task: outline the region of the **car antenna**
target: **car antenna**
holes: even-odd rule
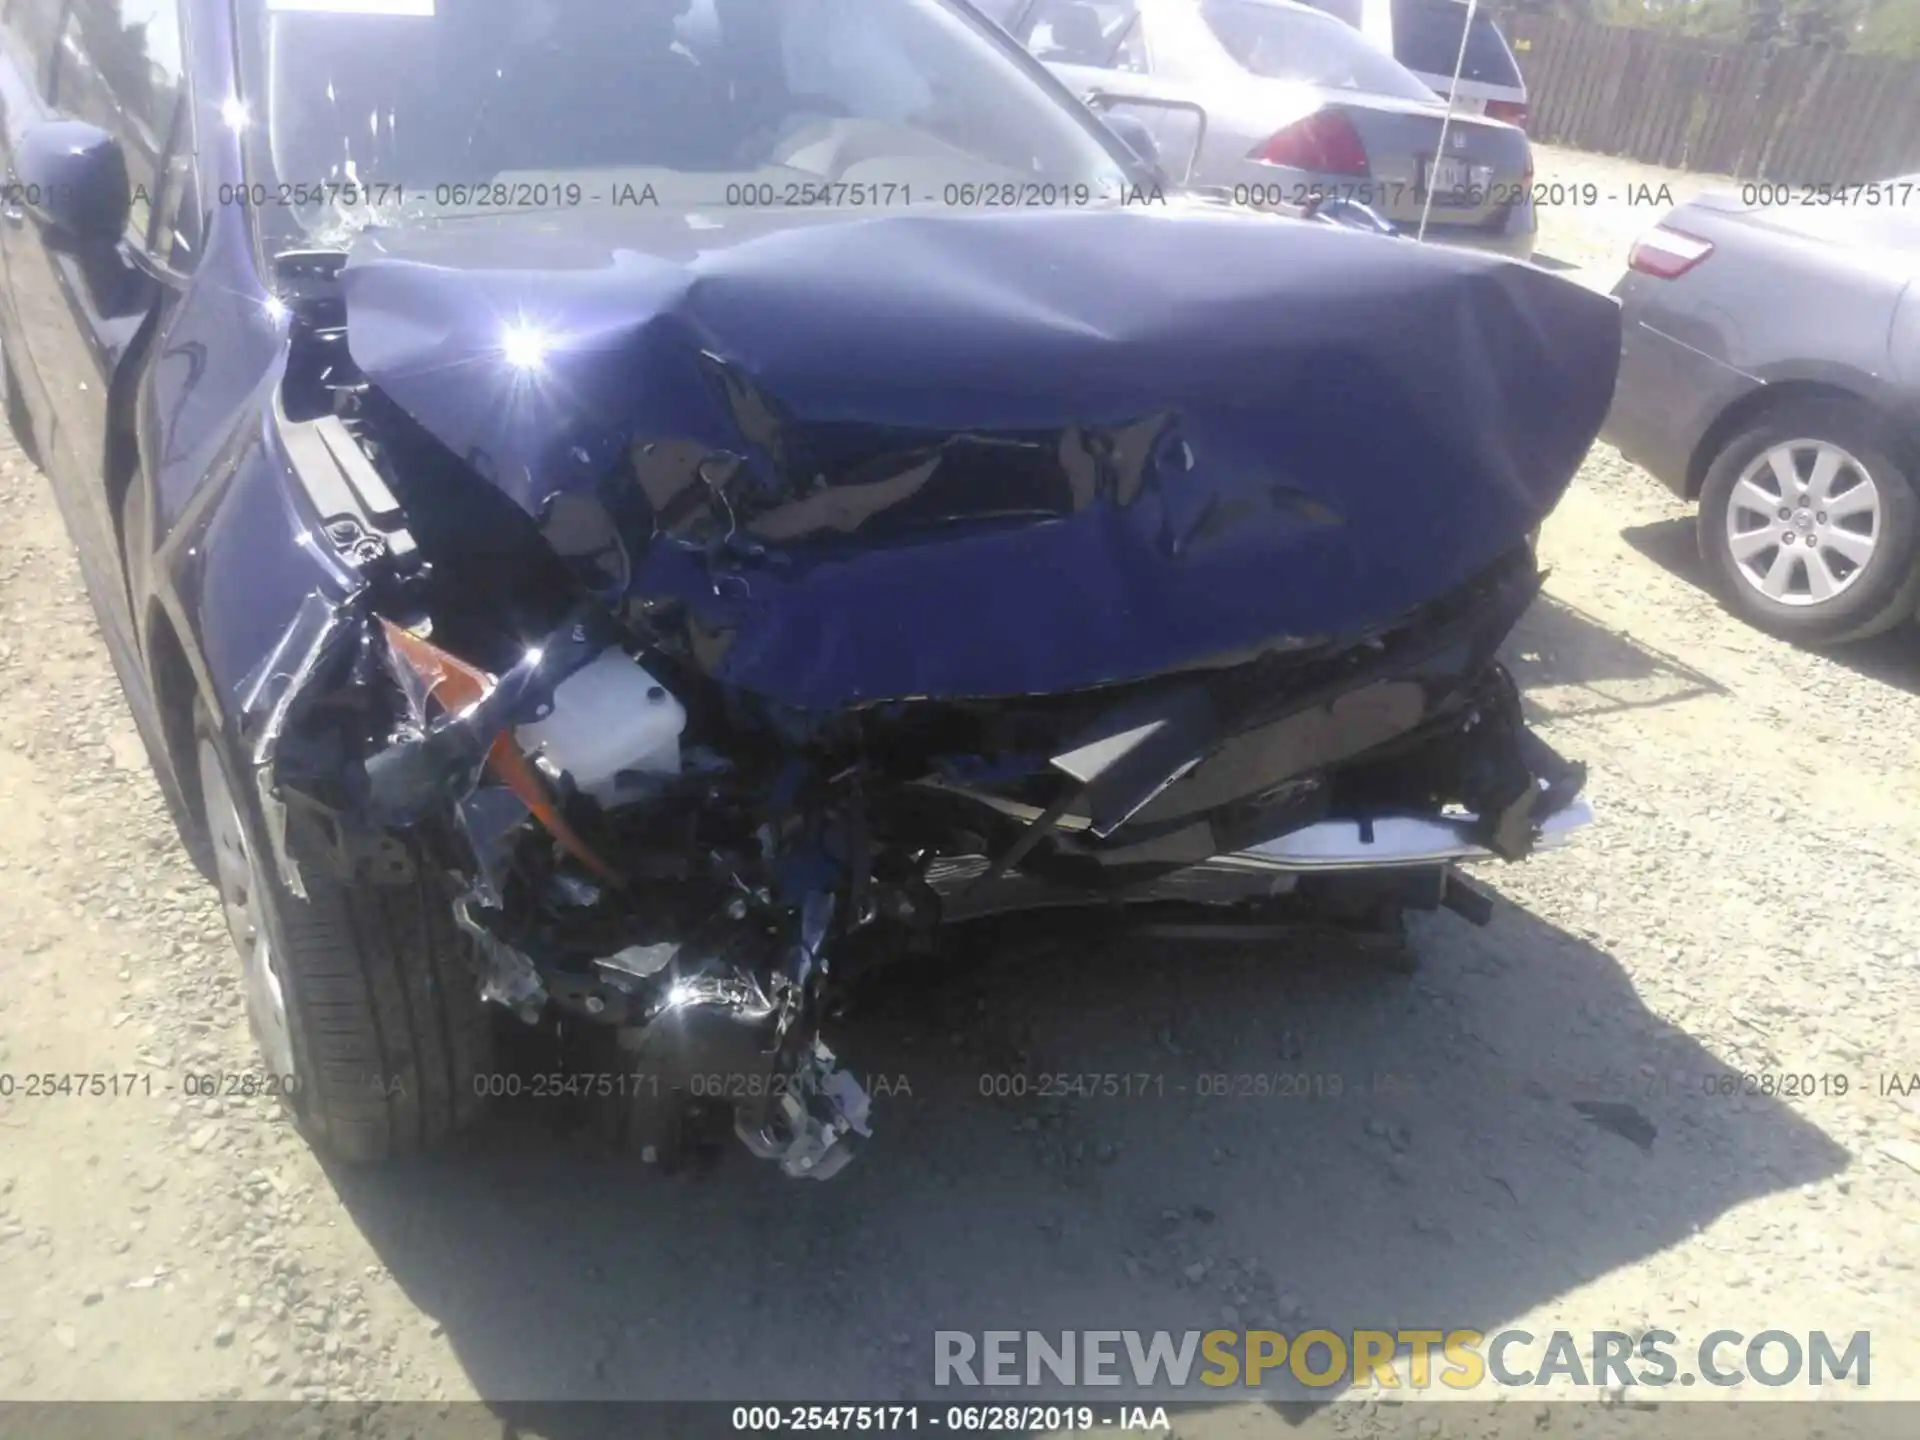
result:
[[[1447,100],[1447,105],[1433,163],[1429,169],[1419,228],[1416,237],[1417,242],[1423,242],[1432,203],[1434,170],[1445,155],[1446,142],[1458,95],[1464,63],[1464,57],[1477,9],[1477,0],[1466,0],[1466,16]]]

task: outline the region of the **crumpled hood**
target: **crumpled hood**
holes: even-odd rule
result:
[[[1156,206],[1113,210],[694,216],[639,210],[457,221],[364,233],[343,272],[350,351],[368,378],[474,470],[545,524],[592,497],[625,542],[616,582],[662,638],[719,680],[810,710],[891,698],[1038,694],[1135,679],[1281,644],[1355,634],[1448,591],[1520,541],[1557,502],[1605,417],[1620,349],[1617,302],[1519,263],[1270,217]]]

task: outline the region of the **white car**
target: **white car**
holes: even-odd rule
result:
[[[1301,0],[1359,30],[1443,97],[1454,89],[1452,78],[1458,61],[1461,76],[1456,95],[1457,109],[1524,127],[1528,113],[1527,89],[1511,50],[1485,5],[1474,10],[1470,28],[1466,0]],[[1462,35],[1466,37],[1465,54],[1461,55]]]

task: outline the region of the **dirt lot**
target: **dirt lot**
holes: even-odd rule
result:
[[[1535,147],[1539,224],[1538,252],[1548,267],[1574,266],[1573,277],[1602,289],[1609,289],[1624,271],[1627,253],[1635,236],[1659,220],[1667,210],[1708,188],[1737,187],[1739,182],[1726,177],[1667,170],[1626,160],[1543,145]]]
[[[1600,447],[1542,537],[1550,590],[1509,648],[1537,719],[1561,751],[1589,760],[1600,823],[1574,849],[1484,875],[1503,899],[1490,929],[1439,914],[1419,927],[1425,968],[1409,979],[1310,951],[1010,949],[956,970],[898,979],[850,1034],[856,1064],[911,1087],[878,1103],[872,1151],[827,1186],[787,1182],[741,1155],[708,1178],[672,1177],[600,1154],[535,1105],[504,1113],[482,1151],[379,1174],[327,1173],[264,1101],[187,1097],[186,1074],[252,1067],[235,975],[211,897],[178,849],[98,640],[47,485],[8,444],[0,465],[0,808],[0,1072],[85,1071],[149,1076],[151,1095],[0,1100],[0,1397],[809,1397],[884,1401],[928,1394],[934,1328],[1445,1327],[1606,1328],[1873,1331],[1872,1396],[1919,1397],[1920,1098],[1881,1094],[1882,1076],[1920,1072],[1911,1020],[1920,1004],[1920,634],[1909,630],[1835,659],[1799,653],[1740,626],[1701,591],[1683,506]],[[1161,1097],[1051,1105],[981,1098],[979,1076],[1007,1070],[1162,1073]],[[1196,1076],[1287,1071],[1342,1076],[1338,1100],[1193,1099]],[[1850,1092],[1789,1099],[1712,1093],[1720,1073],[1845,1075]],[[1611,211],[1577,238],[1599,284],[1642,217]],[[1290,1420],[1253,1406],[1180,1426],[1182,1435],[1286,1433]]]

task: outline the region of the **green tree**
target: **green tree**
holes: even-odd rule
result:
[[[1596,20],[1705,38],[1783,45],[1820,45],[1832,48],[1920,56],[1920,0],[1594,0]]]
[[[1837,49],[1846,48],[1854,37],[1860,18],[1859,7],[1854,0],[1786,0],[1774,38],[1796,45],[1825,45]]]
[[[1870,6],[1860,23],[1851,48],[1859,52],[1885,54],[1896,58],[1920,60],[1920,0],[1878,0]]]

